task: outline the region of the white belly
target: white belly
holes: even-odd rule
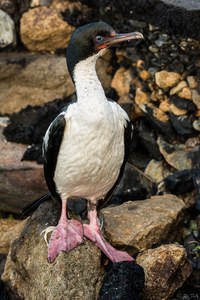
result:
[[[76,113],[71,112],[71,116],[67,123],[59,153],[54,178],[57,189],[62,198],[73,196],[82,197],[89,200],[95,201],[105,196],[117,180],[124,157],[124,125],[127,123],[122,112],[117,107],[115,103],[109,103],[105,110],[105,111],[98,112],[92,116],[81,110],[77,110],[75,103],[73,108],[76,108]]]

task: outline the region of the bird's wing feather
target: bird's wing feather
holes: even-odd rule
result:
[[[44,167],[44,173],[47,185],[53,197],[60,199],[60,198],[57,192],[56,193],[56,188],[54,180],[54,173],[56,168],[57,160],[58,155],[62,140],[64,132],[66,129],[66,121],[65,116],[66,112],[63,112],[57,116],[51,124],[48,129],[45,135],[43,145]]]

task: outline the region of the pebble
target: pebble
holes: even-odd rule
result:
[[[197,106],[198,109],[200,109],[200,95],[197,90],[192,90],[192,99],[193,103]]]
[[[137,87],[139,88],[136,89],[135,102],[139,107],[144,104],[147,104],[150,100],[148,96],[145,92],[143,92],[141,88]]]
[[[184,98],[190,100],[192,100],[192,95],[191,91],[189,87],[185,87],[178,93],[179,97]]]
[[[193,123],[193,128],[198,131],[200,131],[200,119],[199,117],[197,121],[196,119]]]
[[[178,93],[185,87],[187,87],[187,82],[185,81],[180,81],[177,85],[170,90],[170,95],[173,95]]]
[[[154,53],[155,53],[159,52],[159,48],[154,45],[150,45],[149,48],[150,51]]]
[[[0,11],[0,48],[3,48],[7,46],[12,44],[15,45],[16,43],[16,36],[14,23],[10,16],[5,12],[1,10]]]
[[[187,114],[187,110],[178,108],[178,107],[173,104],[171,104],[170,107],[169,107],[172,113],[177,116],[186,115]]]
[[[170,88],[174,86],[179,82],[181,77],[180,74],[179,74],[175,72],[169,72],[165,70],[162,70],[162,71],[155,73],[155,81],[157,85],[161,88],[165,90],[166,89]]]
[[[198,86],[197,78],[194,76],[187,76],[186,79],[190,88],[193,89],[197,88]]]

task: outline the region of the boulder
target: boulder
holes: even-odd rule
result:
[[[146,281],[144,290],[143,295],[143,299],[146,300],[171,299],[171,297],[178,288],[182,286],[182,285],[192,272],[192,268],[187,257],[187,254],[185,250],[182,246],[174,244],[170,244],[168,245],[164,245],[154,249],[149,249],[138,255],[137,261],[144,269],[146,276]]]
[[[55,10],[48,7],[44,6],[42,7],[38,7],[31,9],[23,14],[20,23],[20,31],[21,39],[26,48],[30,51],[38,52],[39,51],[53,52],[54,53],[56,49],[62,48],[66,48],[67,45],[70,39],[71,35],[75,28],[71,26],[61,18],[61,15]]]
[[[178,236],[180,239],[180,226],[184,219],[185,211],[186,207],[182,200],[173,195],[168,194],[161,196],[154,196],[149,199],[139,201],[127,202],[119,206],[105,208],[101,211],[105,220],[104,225],[104,230],[106,235],[113,245],[122,247],[124,249],[128,248],[133,253],[138,253],[138,252],[149,248],[163,240],[174,241]]]
[[[9,256],[7,260],[2,279],[10,291],[14,292],[23,299],[32,300],[49,299],[47,300],[74,299],[93,300],[97,298],[102,277],[101,272],[101,252],[92,242],[85,240],[84,244],[79,246],[68,253],[61,252],[52,264],[47,263],[47,245],[41,232],[48,226],[57,224],[59,213],[59,207],[51,201],[42,204],[32,217],[28,219],[26,224],[18,239],[13,242]],[[48,209],[48,214],[46,213]]]
[[[43,104],[56,99],[61,99],[70,95],[74,92],[74,87],[66,66],[66,58],[62,56],[46,54],[42,55],[43,54],[12,53],[0,55],[0,88],[1,92],[0,97],[0,113],[5,114],[10,114],[14,112],[17,112],[29,105],[34,106]],[[108,54],[107,56],[100,58],[97,64],[97,68],[99,76],[105,88],[109,87],[111,82],[111,75],[106,73],[106,69],[109,63],[110,57]]]

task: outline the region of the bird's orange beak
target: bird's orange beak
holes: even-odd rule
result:
[[[103,41],[97,44],[96,46],[97,50],[100,50],[106,48],[115,44],[123,42],[128,41],[135,39],[144,39],[144,36],[139,32],[130,32],[132,33],[128,33],[120,34],[114,33],[109,37],[104,37]]]

